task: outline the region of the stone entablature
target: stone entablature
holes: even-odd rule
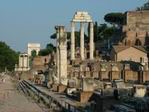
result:
[[[74,16],[72,21],[75,22],[92,22],[92,17],[87,13],[89,12],[85,12],[80,11],[76,12]]]

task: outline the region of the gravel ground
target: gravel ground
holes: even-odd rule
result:
[[[40,108],[39,105],[38,105],[31,100],[30,100],[22,94],[17,91],[16,90],[15,85],[14,87],[14,82],[13,84],[10,77],[6,75],[5,78],[4,82],[2,82],[1,78],[0,81],[0,112],[44,112],[43,109]]]

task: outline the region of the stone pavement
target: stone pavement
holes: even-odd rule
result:
[[[30,100],[22,94],[17,91],[14,84],[11,80],[10,76],[5,76],[5,79],[3,83],[0,78],[0,112],[44,112],[42,108],[38,107],[40,106],[38,105],[31,100]]]

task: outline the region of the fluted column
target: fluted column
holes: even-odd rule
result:
[[[71,35],[71,60],[75,60],[75,23],[73,22],[71,22],[71,30],[72,28]]]
[[[84,27],[82,21],[80,24],[80,50],[81,60],[84,60]]]
[[[90,26],[90,59],[93,60],[94,58],[94,26],[92,21],[90,24],[89,22]]]

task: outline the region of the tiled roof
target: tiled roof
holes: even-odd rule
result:
[[[114,51],[117,53],[127,49],[131,47],[135,48],[143,52],[147,53],[147,52],[144,47],[140,46],[129,46],[117,45],[118,46],[113,46]]]

